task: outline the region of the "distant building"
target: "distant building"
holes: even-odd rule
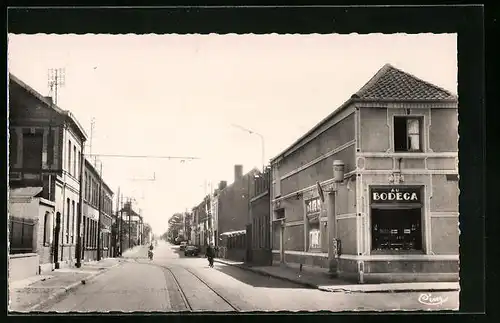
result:
[[[457,97],[449,92],[389,65],[385,66],[356,93],[340,107],[272,160],[271,212],[273,224],[271,235],[274,261],[292,266],[321,267],[342,277],[360,282],[401,281],[457,280],[459,271],[458,208],[458,122]],[[324,192],[324,202],[320,194]],[[317,181],[321,187],[318,191]]]

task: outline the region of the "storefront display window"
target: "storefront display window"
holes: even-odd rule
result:
[[[309,233],[309,240],[310,242],[309,247],[312,249],[317,249],[321,247],[320,238],[320,230],[316,229],[312,229]]]
[[[308,246],[309,251],[320,251],[321,247],[321,234],[319,228],[319,219],[321,211],[321,203],[319,198],[314,198],[305,202],[306,213],[307,221],[307,226],[309,234],[308,237]]]
[[[422,251],[422,206],[420,202],[420,187],[413,187],[395,188],[386,187],[382,188],[374,188],[371,192],[371,205],[372,251]]]

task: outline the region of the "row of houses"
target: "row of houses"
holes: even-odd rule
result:
[[[459,276],[458,181],[458,101],[456,95],[387,64],[380,69],[362,88],[309,131],[270,161],[270,167],[263,172],[253,170],[243,176],[241,166],[236,166],[234,183],[228,186],[224,182],[193,209],[191,240],[202,247],[211,243],[219,247],[220,257],[264,265],[272,264],[303,268],[323,269],[328,274],[358,282],[457,281]]]
[[[9,74],[9,201],[8,209],[9,219],[9,271],[10,279],[18,279],[74,264],[78,256],[84,261],[115,256],[116,239],[111,234],[114,221],[113,200],[114,193],[102,178],[101,173],[89,159],[85,157],[84,147],[88,138],[86,132],[72,113],[57,106],[50,97],[43,96],[14,75]],[[80,235],[78,236],[78,215],[81,209]],[[81,248],[77,250],[79,239]],[[100,253],[98,258],[98,244],[100,248]]]

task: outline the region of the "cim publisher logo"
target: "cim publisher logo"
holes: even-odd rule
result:
[[[419,296],[418,300],[421,304],[433,306],[441,305],[448,301],[448,297],[438,296],[434,296],[430,293],[424,293]]]

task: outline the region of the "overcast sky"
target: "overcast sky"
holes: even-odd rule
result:
[[[119,186],[123,195],[135,197],[147,222],[151,224],[156,234],[166,231],[168,216],[199,204],[209,188],[204,182],[233,181],[233,164],[243,164],[245,173],[252,168],[261,166],[261,139],[231,125],[236,124],[253,130],[265,136],[265,161],[278,154],[345,101],[387,63],[457,94],[457,46],[455,34],[387,35],[378,34],[364,35],[145,35],[10,35],[8,46],[8,67],[11,72],[43,95],[48,95],[47,72],[49,68],[65,68],[65,86],[59,90],[58,106],[72,111],[90,136],[91,120],[96,118],[92,139],[92,153],[132,155],[191,156],[201,159],[183,163],[177,160],[155,159],[102,158],[104,179],[116,193]],[[155,173],[156,181],[133,180],[151,178]]]

